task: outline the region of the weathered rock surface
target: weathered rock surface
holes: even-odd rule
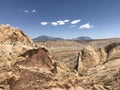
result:
[[[77,60],[77,66],[75,68],[77,71],[82,73],[83,72],[87,69],[90,68],[92,68],[100,64],[101,63],[105,62],[107,55],[104,49],[102,48],[95,49],[89,46],[85,48],[84,48],[79,52]]]
[[[99,48],[95,49],[89,46],[85,48],[84,48],[79,52],[77,60],[77,65],[76,70],[79,72],[81,72],[87,69],[88,68],[92,68],[100,64],[101,64],[105,63],[111,60],[116,60],[114,59],[120,58],[120,43],[113,43],[103,48]]]
[[[3,57],[3,55],[7,55],[7,56],[11,54],[20,54],[23,50],[23,52],[29,49],[33,49],[32,48],[33,43],[31,39],[27,36],[20,30],[16,28],[12,27],[2,24],[0,24],[0,53]]]
[[[0,81],[0,90],[120,90],[120,43],[114,43],[102,48],[96,48],[90,47],[90,46],[83,49],[79,52],[77,60],[77,64],[75,68],[78,72],[71,71],[66,69],[67,65],[64,65],[59,62],[59,63],[55,62],[52,60],[50,52],[45,48],[39,47],[35,45],[33,45],[32,41],[25,35],[19,31],[17,31],[12,28],[8,26],[2,25],[0,25],[1,28],[0,33]]]
[[[22,31],[12,27],[2,24],[0,26],[0,42],[2,43],[3,41],[3,43],[7,41],[12,42],[20,42],[25,43],[23,42],[28,43],[32,43],[32,40],[27,37]]]
[[[78,73],[84,77],[86,77],[85,82],[83,82],[88,84],[86,85],[90,84],[93,84],[94,86],[98,85],[103,86],[99,88],[104,88],[99,90],[119,90],[120,88],[120,59],[120,43],[113,43],[109,45],[103,48],[98,48],[96,49],[88,47],[81,50],[78,56],[77,62],[77,66],[75,68],[78,72]],[[96,89],[94,90],[98,90],[100,89]]]
[[[105,50],[107,54],[107,60],[111,60],[115,59],[120,58],[120,43],[113,43],[105,47]]]
[[[37,49],[30,49],[21,55],[19,55],[25,58],[24,60],[23,58],[23,60],[16,63],[16,65],[21,65],[25,67],[33,67],[42,68],[50,71],[54,69],[53,63],[54,64],[51,58],[51,55],[49,51],[45,48],[39,48]]]

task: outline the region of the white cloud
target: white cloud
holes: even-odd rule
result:
[[[78,28],[83,29],[88,29],[94,27],[93,25],[90,25],[90,23],[87,23],[82,25]]]
[[[56,24],[60,25],[64,25],[66,23],[64,21],[60,20],[56,22],[58,23]]]
[[[67,19],[65,20],[61,20],[57,21],[57,24],[60,25],[66,25],[64,24],[70,21]]]
[[[49,23],[46,22],[42,22],[40,24],[43,26],[45,26]]]
[[[51,22],[51,25],[56,26],[59,24],[56,22]]]
[[[71,24],[76,24],[80,22],[82,20],[79,19],[77,20],[75,20],[71,21]]]
[[[66,23],[68,22],[71,21],[67,19],[62,21]]]
[[[34,9],[32,10],[24,10],[25,13],[34,13],[38,11]]]
[[[25,13],[29,13],[29,11],[28,10],[24,10]]]
[[[8,26],[12,26],[10,24],[6,24]]]
[[[76,25],[71,25],[70,28],[74,28],[78,26]]]
[[[31,12],[35,13],[36,12],[37,12],[34,8]]]

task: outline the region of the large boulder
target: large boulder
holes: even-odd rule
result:
[[[107,56],[105,51],[103,50],[105,49],[99,48],[100,49],[95,49],[89,46],[85,48],[84,48],[79,52],[77,60],[77,64],[75,68],[78,72],[82,72],[87,69],[90,68],[94,67],[98,65],[102,62],[105,62],[106,58],[106,56]]]
[[[94,67],[95,66],[99,64],[100,63],[100,59],[99,55],[98,55],[96,50],[93,48],[89,46],[89,47],[84,48],[81,52],[82,58],[81,56],[81,61],[82,61],[84,66],[88,68]]]
[[[55,73],[56,66],[54,62],[52,61],[51,57],[52,57],[50,53],[47,49],[43,47],[44,48],[32,49],[31,49],[20,55],[21,56],[25,58],[26,59],[24,59],[20,61],[15,63],[15,65],[19,65],[20,66],[21,65],[23,67],[32,67],[41,68],[41,71],[43,69],[44,70],[53,71],[51,72]]]
[[[96,66],[104,64],[112,60],[114,60],[120,58],[120,43],[112,43],[112,44],[105,46],[107,47],[99,48],[93,48],[89,46],[84,48],[79,52],[77,60],[77,66],[76,64],[75,68],[79,73],[83,73],[85,71],[90,68],[92,68]]]

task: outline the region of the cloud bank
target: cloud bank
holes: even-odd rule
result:
[[[48,24],[51,24],[53,26],[64,25],[70,21],[71,20],[66,19],[65,20],[61,20],[49,22],[50,23],[46,22],[41,22],[40,24],[44,26]]]
[[[61,20],[49,22],[42,21],[40,24],[43,26],[45,26],[49,24],[53,26],[59,26],[64,25],[68,23],[68,25],[71,25],[68,27],[73,28],[85,29],[89,29],[95,27],[89,23],[84,24],[80,26],[78,26],[79,24],[78,23],[82,21],[79,19],[70,21],[69,19],[64,19],[66,20]],[[33,10],[33,12],[34,12],[34,11]]]

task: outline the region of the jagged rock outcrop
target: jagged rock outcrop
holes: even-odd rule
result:
[[[54,63],[51,58],[51,54],[49,52],[46,48],[43,48],[33,44],[32,40],[27,37],[23,32],[12,27],[4,25],[0,25],[0,89],[5,90],[22,90],[20,89],[24,90],[23,86],[24,88],[24,81],[30,83],[27,80],[32,79],[34,83],[34,79],[36,80],[35,74],[38,75],[38,74],[42,75],[38,77],[40,80],[42,77],[45,83],[46,81],[49,76],[51,77],[51,74],[55,75],[57,72],[57,63]],[[32,74],[28,76],[26,78],[26,74]],[[22,83],[22,85],[19,89],[19,84],[20,86]],[[23,73],[24,70],[27,73]],[[19,80],[21,83],[21,84],[18,82]],[[48,76],[43,76],[46,75],[48,74]],[[36,73],[34,74],[34,72],[38,72]],[[50,73],[50,76],[49,74],[47,73]],[[33,78],[31,78],[32,76]],[[32,88],[30,89],[32,90]],[[30,90],[29,88],[28,90]],[[30,72],[32,73],[29,73]],[[16,83],[18,84],[15,84]]]
[[[113,43],[103,48],[97,48],[95,49],[89,46],[85,48],[84,48],[79,52],[77,60],[77,64],[75,68],[78,72],[83,73],[85,70],[86,72],[86,69],[92,68],[98,65],[103,64],[111,60],[116,60],[114,59],[120,58],[120,43]]]
[[[32,43],[32,40],[23,33],[22,31],[12,27],[2,24],[0,24],[0,42],[3,43],[7,41],[11,43],[11,42],[15,43],[13,42],[20,42],[25,43],[23,42],[28,43]]]
[[[120,43],[112,43],[112,44],[105,46],[107,47],[100,48],[96,48],[96,49],[89,47],[83,49],[79,52],[77,60],[77,66],[75,68],[81,76],[85,78],[83,79],[86,81],[82,82],[85,84],[86,82],[86,85],[90,85],[90,84],[94,87],[89,90],[119,90],[120,88],[120,58]]]
[[[2,24],[0,24],[0,55],[4,56],[7,55],[7,56],[12,54],[16,54],[16,55],[21,53],[29,49],[30,49],[34,48],[32,47],[33,43],[31,39],[27,36],[20,30],[17,29],[13,27]]]
[[[113,43],[105,47],[105,50],[107,54],[107,62],[109,60],[113,60],[119,58],[120,58],[120,43]]]
[[[94,67],[98,65],[102,62],[102,63],[105,62],[107,54],[106,53],[103,48],[95,49],[89,46],[85,48],[84,48],[79,52],[77,60],[77,64],[75,68],[78,72],[82,72],[89,68],[90,68]]]
[[[57,66],[54,66],[54,62],[52,61],[50,52],[45,48],[39,48],[37,49],[31,49],[27,51],[21,55],[19,55],[25,58],[24,60],[23,58],[23,60],[16,63],[16,65],[20,65],[18,66],[22,65],[24,67],[33,67],[40,68],[44,70],[47,70],[52,71],[53,69],[53,72],[55,68],[53,68]]]
[[[82,61],[84,66],[88,68],[94,67],[95,66],[99,64],[100,63],[100,59],[99,55],[98,55],[96,50],[93,48],[89,46],[89,47],[84,48],[81,52],[81,61]]]

